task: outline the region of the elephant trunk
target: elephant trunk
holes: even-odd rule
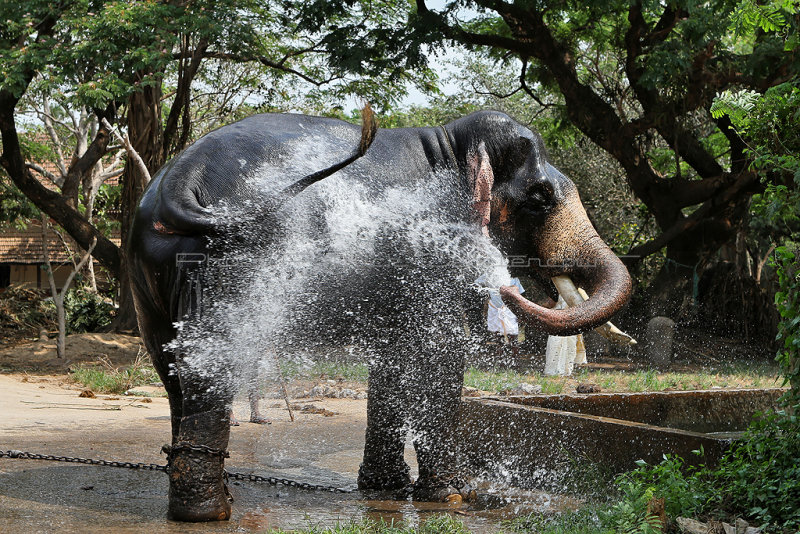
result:
[[[632,284],[626,267],[608,246],[604,243],[591,224],[574,187],[565,193],[565,201],[548,215],[543,228],[535,240],[539,255],[539,264],[548,276],[567,275],[574,279],[577,285],[584,288],[591,298],[577,306],[559,310],[542,307],[526,299],[509,287],[501,288],[501,295],[513,312],[525,322],[541,328],[550,335],[572,335],[589,330],[605,323],[626,304],[631,294]]]

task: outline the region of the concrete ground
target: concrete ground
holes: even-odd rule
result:
[[[497,532],[499,520],[534,510],[547,510],[554,504],[551,495],[485,488],[479,503],[454,509],[444,504],[418,503],[359,493],[337,494],[242,482],[231,482],[235,513],[229,522],[198,525],[176,523],[166,519],[167,477],[162,473],[54,462],[1,458],[0,463],[0,532],[146,532],[150,533],[193,532],[263,532],[274,528],[291,529],[348,522],[366,517],[417,524],[432,512],[454,513],[474,532]],[[21,375],[0,375],[0,449],[125,461],[164,464],[160,449],[170,436],[167,399],[160,397],[152,398],[99,395],[95,398],[79,398],[80,389],[63,382],[63,377],[37,377]],[[328,399],[294,399],[301,406],[313,406],[334,414],[326,417],[318,410],[296,411],[293,423],[282,400],[263,400],[271,425],[244,423],[231,429],[230,459],[226,463],[227,470],[265,475],[340,487],[354,487],[361,458],[366,422],[366,400]],[[247,420],[246,402],[235,405],[240,420]],[[407,460],[414,466],[413,450],[407,446]]]

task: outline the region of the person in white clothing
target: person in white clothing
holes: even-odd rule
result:
[[[498,290],[491,290],[488,304],[487,319],[487,326],[489,331],[495,332],[502,337],[503,341],[511,346],[513,355],[518,357],[518,348],[515,344],[519,333],[519,324],[516,315],[503,303]],[[525,291],[518,278],[512,278],[509,284],[518,288],[521,294]]]

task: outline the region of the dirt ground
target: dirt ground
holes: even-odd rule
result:
[[[166,519],[167,478],[163,473],[57,462],[0,458],[0,532],[261,532],[274,528],[291,529],[348,522],[366,517],[415,525],[432,513],[454,513],[474,532],[497,532],[499,521],[532,511],[542,511],[577,506],[573,499],[530,491],[488,488],[477,503],[456,508],[443,504],[415,503],[409,500],[393,500],[391,496],[358,492],[339,494],[233,481],[234,515],[228,523],[205,525],[182,525]],[[159,449],[170,439],[168,402],[158,387],[138,387],[144,395],[97,395],[93,398],[80,397],[81,387],[69,381],[66,371],[72,365],[105,357],[115,365],[132,362],[139,350],[138,337],[107,334],[84,334],[68,340],[69,360],[57,360],[52,343],[25,343],[0,352],[0,451],[18,450],[62,456],[163,464],[165,460]],[[362,398],[292,398],[295,421],[291,421],[282,397],[263,399],[262,409],[272,422],[269,426],[247,423],[248,406],[245,398],[235,400],[234,408],[242,424],[231,429],[230,458],[225,465],[230,471],[257,474],[353,489],[363,450],[366,421],[366,400]],[[415,476],[416,464],[412,446],[406,445],[406,458]],[[304,391],[308,384],[291,384],[290,391]]]
[[[166,519],[167,478],[162,473],[57,462],[0,458],[0,532],[85,532],[89,531],[170,533],[177,532],[262,532],[274,528],[292,529],[348,522],[366,517],[417,525],[432,513],[454,513],[473,532],[498,532],[499,521],[538,511],[549,511],[579,506],[578,502],[568,497],[493,485],[483,486],[478,502],[457,508],[399,500],[386,495],[357,492],[337,494],[233,481],[234,514],[230,522],[208,525],[182,525]],[[135,387],[131,395],[96,394],[94,398],[80,397],[82,387],[69,381],[68,371],[75,366],[105,360],[113,367],[131,365],[142,348],[138,337],[105,333],[68,336],[66,359],[57,359],[54,340],[3,344],[0,357],[0,451],[18,450],[64,456],[162,464],[165,460],[159,449],[170,437],[168,404],[160,386]],[[295,421],[291,421],[278,385],[272,383],[261,409],[272,422],[269,426],[249,423],[247,398],[237,398],[233,408],[242,424],[231,429],[229,470],[353,489],[363,451],[366,416],[364,385],[336,380],[293,381],[288,386]],[[683,338],[681,353],[669,370],[687,372],[721,360],[721,354],[691,338]],[[595,359],[584,379],[604,370],[634,371],[645,364],[627,357]],[[302,395],[316,385],[326,390],[350,388],[357,394],[345,399]],[[416,464],[412,446],[406,443],[406,458],[415,476]],[[564,379],[564,393],[573,393],[579,382],[573,378]],[[538,356],[532,358],[535,369],[544,364]],[[742,387],[730,380],[727,387]]]
[[[36,374],[63,374],[73,365],[80,363],[94,363],[103,358],[107,358],[110,364],[116,366],[127,365],[133,362],[140,350],[144,350],[139,337],[121,334],[107,333],[86,333],[67,336],[65,350],[66,357],[62,359],[57,358],[55,340],[39,341],[24,341],[0,349],[0,372],[26,372]]]

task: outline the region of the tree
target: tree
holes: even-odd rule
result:
[[[97,118],[83,106],[73,111],[67,102],[59,102],[58,97],[34,91],[28,92],[19,105],[22,115],[32,115],[40,126],[29,130],[23,134],[27,158],[26,167],[62,190],[68,178],[70,162],[78,160],[87,152],[89,141],[95,138],[99,125]],[[107,155],[96,162],[92,168],[83,173],[81,179],[78,210],[89,223],[95,225],[95,205],[102,186],[110,179],[123,174],[123,163],[120,157],[125,153],[120,147],[108,146]],[[110,221],[101,216],[101,230],[107,238],[111,236],[111,227],[118,229],[119,221]],[[93,291],[97,292],[94,262],[90,256],[87,266],[89,283]],[[56,172],[50,171],[42,162],[52,162]]]
[[[630,187],[659,226],[659,235],[630,249],[628,261],[631,266],[666,247],[666,263],[652,289],[655,295],[683,280],[687,284],[715,259],[722,246],[731,246],[746,227],[750,197],[763,188],[751,167],[745,144],[727,116],[713,117],[709,112],[715,94],[730,88],[746,88],[761,93],[798,73],[798,58],[794,52],[798,22],[796,0],[786,0],[759,6],[747,0],[717,0],[703,4],[682,0],[666,3],[637,1],[577,2],[567,0],[520,2],[450,0],[439,10],[430,9],[424,0],[418,0],[405,19],[373,31],[356,25],[329,27],[322,17],[313,29],[328,32],[327,46],[338,61],[353,61],[343,44],[354,39],[386,56],[402,54],[415,64],[424,64],[426,55],[439,50],[447,42],[463,46],[470,53],[480,53],[517,71],[518,92],[527,96],[535,107],[547,106],[614,158],[625,172]],[[730,25],[754,10],[758,17],[788,22],[783,32],[736,34]],[[300,1],[299,10],[315,10],[320,2]]]
[[[129,297],[124,254],[130,220],[146,183],[144,177],[128,159],[122,177],[121,217],[122,247],[117,247],[77,208],[83,179],[109,151],[110,134],[107,127],[99,125],[82,156],[70,161],[59,192],[48,190],[32,176],[18,132],[19,103],[27,91],[63,96],[73,109],[87,108],[97,120],[105,118],[111,125],[122,119],[132,145],[153,175],[169,157],[182,150],[197,133],[193,129],[193,95],[209,92],[209,85],[194,83],[204,68],[235,63],[249,66],[254,81],[262,77],[275,81],[286,75],[317,89],[316,98],[356,93],[367,95],[380,105],[389,105],[404,91],[404,81],[416,78],[399,68],[390,69],[393,83],[348,76],[347,67],[332,69],[322,58],[325,53],[314,34],[302,31],[279,2],[258,2],[254,0],[183,1],[88,0],[55,2],[50,1],[0,2],[0,132],[3,149],[0,164],[13,182],[28,199],[62,226],[85,250],[97,238],[94,256],[120,280],[122,292],[117,326],[132,326],[134,317]],[[318,88],[331,87],[328,94]],[[269,92],[265,85],[258,91]]]
[[[78,263],[74,265],[63,285],[61,291],[57,289],[54,275],[49,256],[48,243],[48,234],[49,220],[46,215],[42,214],[41,220],[43,260],[47,274],[53,300],[56,308],[57,316],[58,334],[56,346],[58,358],[64,358],[65,350],[66,325],[65,298],[75,276],[87,262],[96,244],[96,240],[93,240],[88,249]]]

